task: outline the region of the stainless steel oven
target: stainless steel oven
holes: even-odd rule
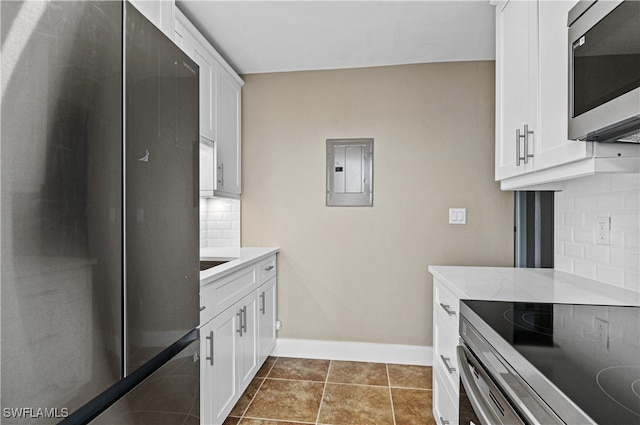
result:
[[[636,0],[616,0],[604,1],[582,0],[568,13],[569,89],[569,115],[568,119],[569,139],[606,142],[619,141],[640,143],[640,2]]]
[[[640,424],[640,307],[463,300],[460,306],[460,344],[457,348],[458,363],[460,370],[460,425],[537,424],[577,424],[624,425]]]

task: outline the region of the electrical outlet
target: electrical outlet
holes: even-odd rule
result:
[[[596,245],[610,245],[610,217],[596,217]]]
[[[603,343],[603,348],[608,349],[609,347],[609,322],[605,320],[595,316],[595,323],[596,333],[599,340]]]

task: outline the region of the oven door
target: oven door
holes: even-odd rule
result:
[[[458,345],[457,350],[458,365],[460,369],[460,392],[459,425],[498,425],[507,424],[511,425],[530,424],[521,418],[500,390],[493,382],[486,371],[465,345]]]

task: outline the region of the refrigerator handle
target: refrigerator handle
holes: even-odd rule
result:
[[[200,201],[200,187],[199,166],[200,168],[199,154],[200,144],[198,139],[194,143],[192,151],[193,151],[193,206],[199,209]]]

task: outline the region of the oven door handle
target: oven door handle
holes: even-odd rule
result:
[[[482,425],[513,424],[525,424],[506,400],[499,400],[504,398],[497,387],[494,386],[489,377],[485,377],[481,366],[475,362],[471,354],[466,347],[459,345],[457,348],[457,356],[460,372],[460,376],[470,402]],[[470,365],[474,367],[477,373],[487,386],[488,394],[485,396],[478,385],[477,385],[470,369]]]

